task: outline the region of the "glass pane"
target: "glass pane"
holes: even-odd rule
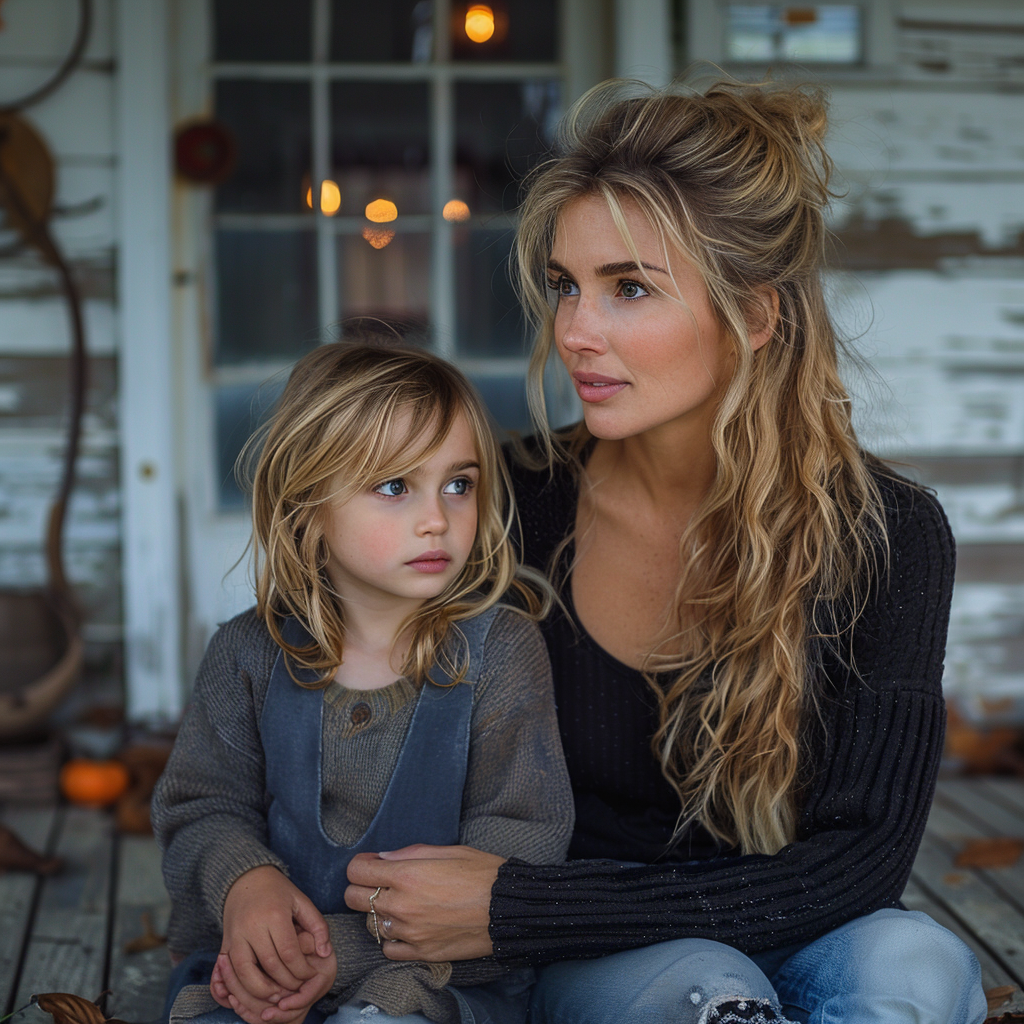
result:
[[[461,228],[454,231],[457,282],[456,297],[456,319],[458,352],[468,355],[503,357],[521,357],[526,350],[524,318],[509,276],[509,257],[514,235],[514,230],[472,230]]]
[[[797,60],[802,62],[857,63],[862,57],[860,9],[857,5],[830,4],[801,7],[784,7],[766,4],[748,5],[730,4],[728,10],[726,51],[729,59],[743,61]]]
[[[399,322],[409,343],[426,343],[429,323],[430,235],[425,233],[401,233],[389,224],[367,226],[363,236],[340,236],[338,246],[340,301],[342,320],[352,317],[372,317]]]
[[[518,183],[526,172],[550,150],[561,111],[561,83],[555,79],[540,79],[514,83],[457,83],[456,88],[456,147],[457,181],[469,183],[471,194],[457,197],[468,203],[472,213],[514,210],[518,204]]]
[[[309,211],[306,201],[311,163],[311,114],[309,85],[302,83],[265,81],[221,80],[216,83],[215,98],[217,116],[230,128],[237,142],[237,162],[231,177],[216,189],[217,212],[296,213]]]
[[[486,4],[479,4],[473,0],[467,3],[452,3],[452,55],[455,60],[472,61],[554,61],[558,59],[558,41],[559,3],[552,0],[491,0]]]
[[[532,428],[526,394],[525,382],[523,378],[493,375],[472,375],[471,380],[479,392],[492,416],[503,432],[516,431],[525,436],[532,433]]]
[[[431,0],[393,0],[386,4],[354,3],[350,0],[332,0],[330,59],[341,62],[423,62],[431,60],[433,47],[432,17],[433,12]]]
[[[214,59],[218,61],[305,61],[311,58],[311,16],[312,0],[288,0],[287,4],[279,0],[216,0],[214,7]]]
[[[332,158],[335,179],[341,190],[341,215],[361,215],[369,202],[383,198],[397,204],[398,214],[430,212],[428,88],[425,83],[362,82],[337,82],[331,86]]]
[[[218,366],[270,359],[294,359],[318,343],[315,238],[314,232],[285,231],[275,232],[220,230],[216,234],[217,312],[218,325],[215,358]]]
[[[265,420],[282,392],[288,376],[286,371],[259,385],[246,384],[223,386],[215,390],[215,415],[217,494],[219,507],[223,509],[242,508],[248,499],[236,480],[236,462],[246,441]]]

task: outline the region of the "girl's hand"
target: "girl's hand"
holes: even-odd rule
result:
[[[317,961],[333,957],[326,922],[311,901],[276,868],[265,864],[240,876],[229,891],[224,905],[222,955],[218,962],[220,981],[232,998],[257,1017],[271,1002],[276,1003],[285,995],[302,991],[305,984],[320,976],[322,971]],[[313,951],[311,958],[304,953],[300,939],[301,932],[310,934]],[[211,991],[219,1003],[220,988],[211,986]],[[244,1018],[250,1019],[231,1002],[231,1007]],[[230,969],[225,971],[224,959]]]
[[[381,949],[390,960],[448,961],[474,959],[492,954],[493,949],[488,931],[490,894],[503,858],[464,846],[437,847],[418,844],[394,852],[358,855],[350,861],[345,899],[349,908],[367,913],[367,929],[374,934],[369,898],[379,886],[381,891],[374,901],[379,927],[385,920],[391,923]]]
[[[218,958],[211,983],[217,1001],[231,1009],[249,1024],[302,1024],[310,1008],[331,989],[337,974],[336,958],[333,952],[326,957],[320,957],[315,951],[315,941],[309,932],[298,932],[300,945],[314,974],[297,992],[288,992],[279,1000],[270,1003],[253,999],[247,995],[241,1000],[228,989],[229,982],[232,989],[239,990],[239,984],[228,958],[223,954]],[[219,994],[224,994],[224,999],[219,998]]]

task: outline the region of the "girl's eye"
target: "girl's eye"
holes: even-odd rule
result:
[[[446,484],[442,493],[453,495],[466,495],[473,489],[474,483],[469,477],[459,477]]]
[[[649,293],[645,287],[637,282],[633,281],[624,281],[620,283],[619,290],[623,298],[630,299],[634,299],[647,296]]]
[[[400,477],[396,479],[385,481],[372,488],[373,492],[386,496],[398,496],[407,492],[407,488],[404,482]]]

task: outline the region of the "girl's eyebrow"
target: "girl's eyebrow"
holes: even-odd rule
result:
[[[601,277],[618,276],[624,274],[636,273],[642,270],[664,274],[669,274],[664,268],[644,262],[638,264],[634,261],[623,261],[600,265],[596,269],[596,274]],[[557,261],[550,258],[547,268],[571,277],[570,272]]]
[[[453,473],[462,472],[469,469],[475,469],[480,470],[480,464],[476,461],[463,461],[465,462],[454,463],[449,466],[445,473]],[[418,466],[403,475],[408,476],[419,475],[422,471],[422,466]]]

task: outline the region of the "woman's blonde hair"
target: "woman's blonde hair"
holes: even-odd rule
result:
[[[327,508],[385,480],[409,473],[440,449],[458,416],[465,416],[473,436],[479,464],[477,535],[465,567],[441,594],[425,602],[401,627],[411,629],[412,639],[402,671],[419,684],[439,657],[458,682],[467,668],[446,641],[458,621],[479,614],[513,590],[516,608],[534,617],[544,613],[543,580],[520,568],[510,539],[515,517],[508,473],[481,401],[469,381],[456,368],[425,351],[378,342],[340,342],[318,347],[296,363],[268,425],[252,439],[242,459],[258,457],[251,480],[253,533],[251,541],[257,592],[257,613],[295,665],[318,672],[320,686],[327,685],[342,660],[345,643],[345,614],[325,573],[329,555],[325,534]],[[285,642],[280,630],[285,616],[296,616],[311,634],[313,644],[300,649]]]
[[[639,265],[622,213],[624,203],[639,211],[659,234],[666,252],[677,250],[702,276],[717,316],[732,343],[734,368],[711,430],[717,469],[712,486],[680,540],[680,577],[665,641],[649,654],[643,666],[660,704],[660,724],[653,745],[682,805],[678,834],[693,821],[746,852],[773,853],[794,840],[801,783],[801,724],[814,709],[813,666],[824,645],[840,656],[886,550],[883,506],[870,463],[858,447],[838,366],[838,342],[820,283],[827,236],[822,213],[829,199],[830,160],[824,149],[828,105],[817,88],[718,82],[703,92],[673,88],[662,92],[620,81],[595,88],[573,107],[563,123],[557,155],[531,173],[515,250],[519,290],[537,331],[530,372],[530,400],[548,458],[578,464],[590,437],[583,424],[556,438],[546,427],[543,374],[553,348],[553,316],[546,294],[546,272],[559,216],[569,203],[585,197],[603,197]],[[780,306],[769,341],[753,352],[749,335],[772,324],[763,296],[775,290]]]

